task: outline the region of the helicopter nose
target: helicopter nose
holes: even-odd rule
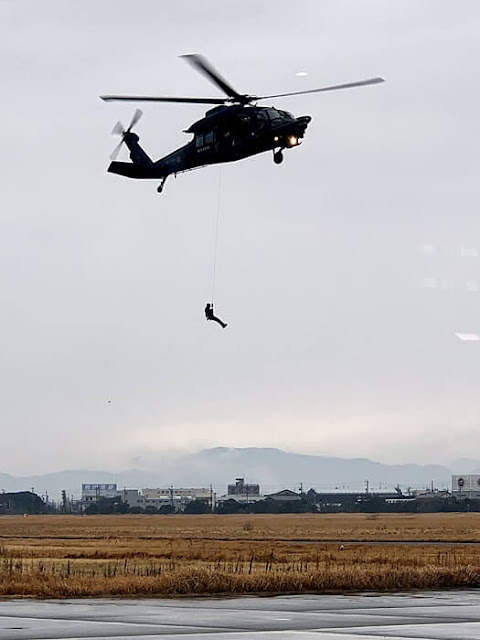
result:
[[[305,133],[306,129],[312,118],[309,116],[301,116],[296,119],[297,130],[298,134],[299,137],[303,137],[304,133]]]

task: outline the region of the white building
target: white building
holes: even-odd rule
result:
[[[227,495],[232,496],[240,495],[259,496],[260,494],[260,487],[258,483],[252,484],[245,483],[245,479],[243,477],[235,479],[235,484],[229,484],[227,488]]]
[[[170,487],[168,488],[146,488],[142,489],[142,497],[144,502],[143,507],[152,506],[158,508],[162,506],[169,506],[173,507],[175,511],[183,511],[186,505],[196,500],[207,503],[212,510],[215,505],[216,495],[211,488],[180,488]]]
[[[465,498],[480,498],[480,475],[476,474],[462,474],[460,475],[452,475],[452,495],[455,497],[460,499]]]
[[[144,499],[139,490],[135,489],[129,489],[125,488],[116,491],[116,497],[121,498],[122,502],[127,503],[130,508],[135,507],[145,508],[145,503]]]
[[[260,488],[259,484],[246,484],[243,478],[236,478],[235,484],[229,484],[227,487],[227,494],[218,498],[218,502],[224,502],[230,500],[234,500],[241,504],[248,504],[263,500],[264,496],[260,494]]]
[[[115,498],[117,493],[117,484],[113,483],[82,483],[82,502],[97,502],[101,498]]]

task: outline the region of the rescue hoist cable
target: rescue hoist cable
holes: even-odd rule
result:
[[[212,285],[211,303],[214,305],[215,288],[218,252],[219,221],[220,215],[221,190],[222,182],[222,168],[219,166],[218,181],[217,199],[216,206],[216,211],[215,216],[216,220],[214,224],[214,241],[213,262]]]

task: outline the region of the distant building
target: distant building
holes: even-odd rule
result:
[[[480,475],[476,474],[463,474],[461,475],[452,475],[452,495],[459,499],[463,499],[467,498],[472,499],[476,499],[480,498]]]
[[[229,484],[227,488],[227,495],[230,496],[240,495],[259,496],[260,494],[260,488],[259,484],[247,484],[244,482],[244,478],[236,478],[235,484]]]
[[[82,502],[89,503],[93,502],[97,502],[101,498],[113,498],[117,497],[117,484],[113,483],[102,484],[84,483],[82,486]]]
[[[447,490],[440,490],[434,489],[433,492],[430,488],[425,490],[413,490],[411,497],[418,500],[448,499],[452,498],[451,492]]]
[[[227,488],[227,494],[218,498],[218,502],[224,502],[228,500],[234,500],[237,502],[244,504],[248,504],[253,502],[257,502],[265,498],[260,493],[260,488],[259,484],[247,484],[244,482],[244,478],[236,478],[235,484],[229,484]]]
[[[149,506],[159,508],[162,506],[170,506],[176,511],[183,511],[186,505],[194,501],[198,501],[205,502],[212,510],[215,505],[216,494],[209,488],[180,488],[171,487],[167,488],[143,488],[142,493],[143,505],[145,508]]]
[[[105,499],[113,499],[128,504],[129,508],[139,509],[169,507],[176,511],[183,511],[186,505],[194,501],[201,501],[206,503],[212,511],[215,505],[216,494],[209,488],[144,488],[141,492],[137,489],[124,488],[119,490],[116,483],[105,484],[85,483],[82,486],[82,498],[79,504],[81,509],[85,509],[90,505]]]
[[[124,488],[116,491],[116,497],[121,498],[122,502],[127,503],[130,508],[145,508],[145,503],[144,499],[139,490],[135,489],[130,489]]]
[[[302,502],[302,496],[294,491],[288,489],[284,489],[276,493],[270,494],[264,497],[273,500],[277,502],[290,502],[288,503],[297,502]]]
[[[369,509],[369,505],[378,504],[382,502],[386,504],[398,504],[405,498],[399,492],[377,493],[342,493],[338,492],[326,493],[318,493],[311,488],[307,494],[309,501],[314,504],[319,512],[345,512],[364,511]]]
[[[25,514],[38,514],[45,513],[46,509],[46,505],[40,497],[34,493],[29,491],[22,491],[18,492],[6,492],[0,493],[0,515]]]

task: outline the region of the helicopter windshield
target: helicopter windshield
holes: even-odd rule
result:
[[[270,120],[273,126],[278,125],[283,121],[283,118],[280,112],[275,109],[271,108],[270,107],[267,111]]]
[[[258,130],[259,130],[263,129],[268,122],[267,116],[265,110],[259,110],[256,115],[256,122]]]

